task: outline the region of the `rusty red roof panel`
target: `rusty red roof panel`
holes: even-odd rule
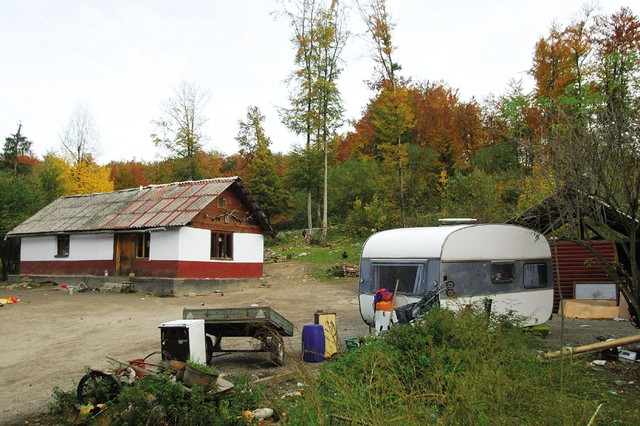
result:
[[[237,180],[237,177],[230,177],[191,182],[183,182],[161,185],[152,185],[140,188],[104,193],[63,197],[56,200],[8,233],[14,235],[79,231],[181,226],[187,225],[194,216]]]

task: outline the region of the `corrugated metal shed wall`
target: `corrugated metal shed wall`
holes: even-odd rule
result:
[[[574,288],[575,283],[607,283],[612,282],[611,278],[603,272],[594,256],[589,249],[574,243],[568,242],[560,242],[554,243],[552,240],[550,243],[553,261],[554,279],[554,312],[558,312],[559,303],[560,297],[558,293],[558,273],[560,278],[560,285],[563,299],[575,299]],[[615,244],[610,241],[595,241],[590,243],[603,257],[609,261],[614,262],[616,258]],[[587,265],[589,259],[594,260],[591,266]],[[558,263],[555,258],[557,251]]]

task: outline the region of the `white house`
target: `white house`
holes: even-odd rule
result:
[[[9,232],[6,237],[21,237],[21,253],[20,274],[25,275],[105,275],[147,277],[180,278],[256,278],[262,276],[264,235],[273,235],[274,231],[265,215],[257,205],[238,176],[142,187],[106,193],[61,197]]]

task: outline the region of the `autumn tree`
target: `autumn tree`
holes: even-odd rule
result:
[[[340,126],[343,110],[337,82],[341,72],[340,55],[348,38],[345,20],[345,11],[340,0],[300,0],[283,3],[283,14],[289,21],[293,31],[292,42],[296,50],[295,63],[296,68],[290,76],[289,83],[291,88],[290,107],[281,110],[281,117],[284,124],[297,134],[305,136],[304,153],[307,178],[303,182],[307,196],[307,228],[310,236],[313,232],[312,203],[314,189],[323,187],[323,226],[322,239],[326,241],[327,223],[327,183],[330,142],[335,139],[335,130]],[[312,178],[320,174],[314,169],[323,168],[322,183]],[[318,151],[322,153],[320,164],[316,160]]]
[[[382,136],[382,140],[386,145],[386,152],[398,171],[399,189],[399,201],[402,225],[407,226],[406,214],[404,180],[404,174],[408,156],[402,137],[414,126],[414,117],[410,109],[407,105],[407,94],[406,89],[400,87],[400,80],[397,74],[401,67],[394,59],[393,54],[395,47],[393,43],[391,34],[394,26],[386,9],[386,0],[371,0],[367,5],[360,5],[360,12],[366,25],[373,44],[373,51],[372,56],[377,65],[377,71],[379,78],[374,86],[382,89],[383,102],[377,115],[372,120],[374,127]]]
[[[354,206],[354,200],[359,199],[362,205],[366,206],[372,203],[374,194],[377,194],[381,198],[387,199],[387,192],[384,181],[381,178],[382,172],[380,162],[374,159],[363,156],[356,156],[358,157],[348,159],[341,163],[334,165],[330,171],[329,177],[330,199],[330,210],[335,221],[340,223],[346,220]]]
[[[426,148],[433,148],[438,152],[440,165],[448,174],[452,174],[456,170],[469,169],[471,159],[484,144],[482,125],[482,114],[479,106],[473,99],[468,102],[461,101],[457,90],[453,89],[443,82],[414,83],[410,91],[412,108],[415,116],[414,135],[414,144]]]
[[[98,165],[95,158],[100,152],[99,132],[90,108],[86,105],[77,104],[60,136],[60,159],[66,163],[67,167],[63,174],[64,195],[82,194],[98,192],[107,192],[113,190],[113,183],[110,178],[108,167]]]
[[[268,147],[271,143],[270,139],[266,135],[263,127],[264,123],[265,117],[257,106],[249,106],[247,110],[246,120],[239,120],[238,125],[239,129],[236,137],[239,147],[239,154],[244,158],[247,163],[251,163],[256,158],[260,145]]]
[[[147,174],[147,165],[139,161],[131,160],[132,161],[120,162],[111,162],[107,165],[110,170],[110,177],[116,190],[132,188],[149,185],[151,182]]]
[[[239,130],[236,138],[240,147],[240,154],[245,158],[248,174],[246,180],[246,184],[260,207],[271,220],[286,209],[286,198],[280,178],[277,173],[277,167],[276,158],[270,150],[271,140],[265,133],[263,126],[265,117],[256,106],[250,106],[247,111],[246,121],[239,121]]]
[[[226,158],[224,154],[216,150],[201,150],[196,156],[196,162],[197,168],[201,173],[203,178],[207,179],[221,176]],[[237,173],[231,173],[231,175],[237,175]]]
[[[578,83],[576,72],[569,72],[571,78],[564,76],[570,83],[564,85],[564,91],[555,101],[558,107],[553,127],[546,134],[549,149],[548,162],[554,177],[558,193],[567,195],[561,204],[567,217],[580,218],[586,215],[590,218],[589,229],[601,236],[612,236],[608,226],[615,215],[615,228],[622,236],[623,242],[618,244],[620,263],[610,264],[600,257],[602,267],[609,272],[636,313],[640,311],[640,271],[637,252],[640,215],[639,201],[640,197],[640,121],[640,22],[630,9],[622,8],[619,12],[606,16],[595,16],[590,39],[593,54],[581,69],[590,71],[582,73],[581,93],[576,93],[575,88]],[[581,227],[562,228],[565,236],[588,247],[589,234]]]
[[[162,103],[161,108],[163,114],[161,118],[151,121],[157,130],[151,135],[153,143],[169,151],[169,157],[185,163],[185,171],[182,178],[192,180],[201,178],[201,174],[196,159],[197,155],[203,148],[203,144],[206,138],[204,127],[208,120],[204,114],[204,110],[210,98],[209,92],[193,83],[182,81],[174,90],[174,97],[170,98]]]
[[[511,80],[505,94],[492,101],[492,104],[487,106],[487,113],[492,115],[486,118],[488,130],[490,134],[489,145],[504,144],[509,147],[517,161],[517,165],[522,167],[526,170],[532,167],[535,159],[539,134],[536,130],[536,125],[539,121],[531,96],[525,92],[522,81]]]
[[[110,192],[114,190],[114,185],[111,179],[110,169],[106,166],[100,166],[91,159],[73,165],[69,168],[64,185],[66,195],[79,194],[87,194],[103,192]]]
[[[21,160],[26,156],[32,156],[31,146],[32,142],[25,137],[22,133],[22,125],[21,122],[18,126],[16,133],[5,138],[4,148],[2,158],[5,166],[12,170],[14,174],[18,174],[19,170],[19,166],[24,165],[24,161],[21,165]]]
[[[512,216],[512,212],[504,211],[504,203],[501,202],[499,189],[496,180],[489,175],[480,170],[476,170],[466,175],[459,173],[447,181],[446,197],[443,204],[443,212],[446,217],[472,217],[484,223],[502,222]]]

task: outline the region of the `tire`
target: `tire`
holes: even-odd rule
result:
[[[120,391],[121,386],[119,381],[114,375],[108,374],[98,371],[93,370],[83,376],[78,384],[76,394],[78,402],[84,404],[90,403],[94,405],[101,403],[105,403],[114,399]]]

